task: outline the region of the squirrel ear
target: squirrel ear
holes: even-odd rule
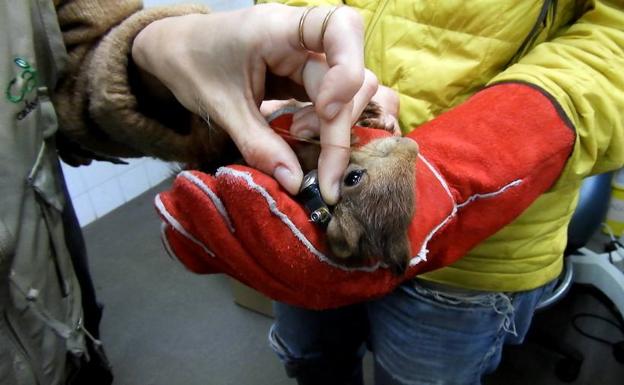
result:
[[[384,260],[388,265],[393,274],[399,276],[404,274],[408,266],[411,255],[410,250],[410,246],[407,234],[399,235],[397,235],[392,237],[385,245],[384,250]]]
[[[328,225],[327,230],[328,242],[332,252],[336,257],[345,259],[357,255],[359,252],[359,241],[363,230],[359,222],[354,219],[352,215],[342,213],[333,216]]]

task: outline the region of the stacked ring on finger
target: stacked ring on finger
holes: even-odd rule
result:
[[[306,8],[303,12],[299,20],[298,29],[299,43],[302,49],[309,51],[311,51],[309,47],[305,44],[304,31],[304,27],[305,21],[309,13],[318,6],[312,6]],[[322,46],[323,44],[324,38],[327,27],[328,27],[329,21],[338,8],[343,7],[340,5],[331,8],[322,21],[320,37],[320,42]]]

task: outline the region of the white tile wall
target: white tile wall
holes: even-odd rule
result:
[[[91,202],[91,199],[89,193],[83,193],[76,197],[72,197],[72,202],[75,210],[77,214],[80,225],[83,226],[95,220],[97,217],[95,210]],[[73,179],[69,179],[70,182]]]
[[[120,174],[118,179],[123,195],[126,200],[130,200],[144,192],[157,182],[153,181],[151,184],[144,166],[140,166],[131,168]]]
[[[84,226],[134,198],[141,193],[154,186],[173,174],[171,164],[151,158],[142,158],[140,159],[128,159],[129,165],[114,165],[110,163],[94,161],[91,165],[75,168],[62,163],[62,166],[69,192],[81,226]]]
[[[115,165],[105,162],[93,162],[90,166],[75,168],[62,163],[62,165],[69,191],[81,226],[85,225],[127,202],[148,189],[156,185],[168,177],[173,175],[172,165],[158,160],[147,158],[128,159],[129,165]],[[253,5],[253,0],[194,0],[207,4],[215,11],[225,11]],[[188,0],[144,0],[145,7],[178,3],[188,3]]]

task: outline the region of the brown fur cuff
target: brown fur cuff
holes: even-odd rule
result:
[[[139,154],[154,156],[162,159],[189,162],[195,161],[201,156],[208,131],[206,125],[198,124],[199,120],[181,107],[175,100],[171,100],[171,111],[181,111],[181,118],[167,124],[153,115],[142,112],[162,107],[150,106],[142,95],[145,91],[135,77],[137,73],[132,71],[132,65],[129,61],[133,40],[140,31],[153,21],[167,17],[196,13],[209,13],[206,7],[195,5],[185,5],[149,9],[136,13],[110,32],[96,49],[89,70],[88,88],[90,99],[89,112],[99,128],[120,144],[133,149]]]

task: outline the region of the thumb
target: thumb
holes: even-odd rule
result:
[[[274,177],[290,194],[294,195],[298,193],[303,177],[303,172],[295,154],[287,142],[268,126],[262,116],[249,111],[246,118],[242,119],[238,122],[234,121],[229,122],[230,129],[226,129],[248,165]]]

